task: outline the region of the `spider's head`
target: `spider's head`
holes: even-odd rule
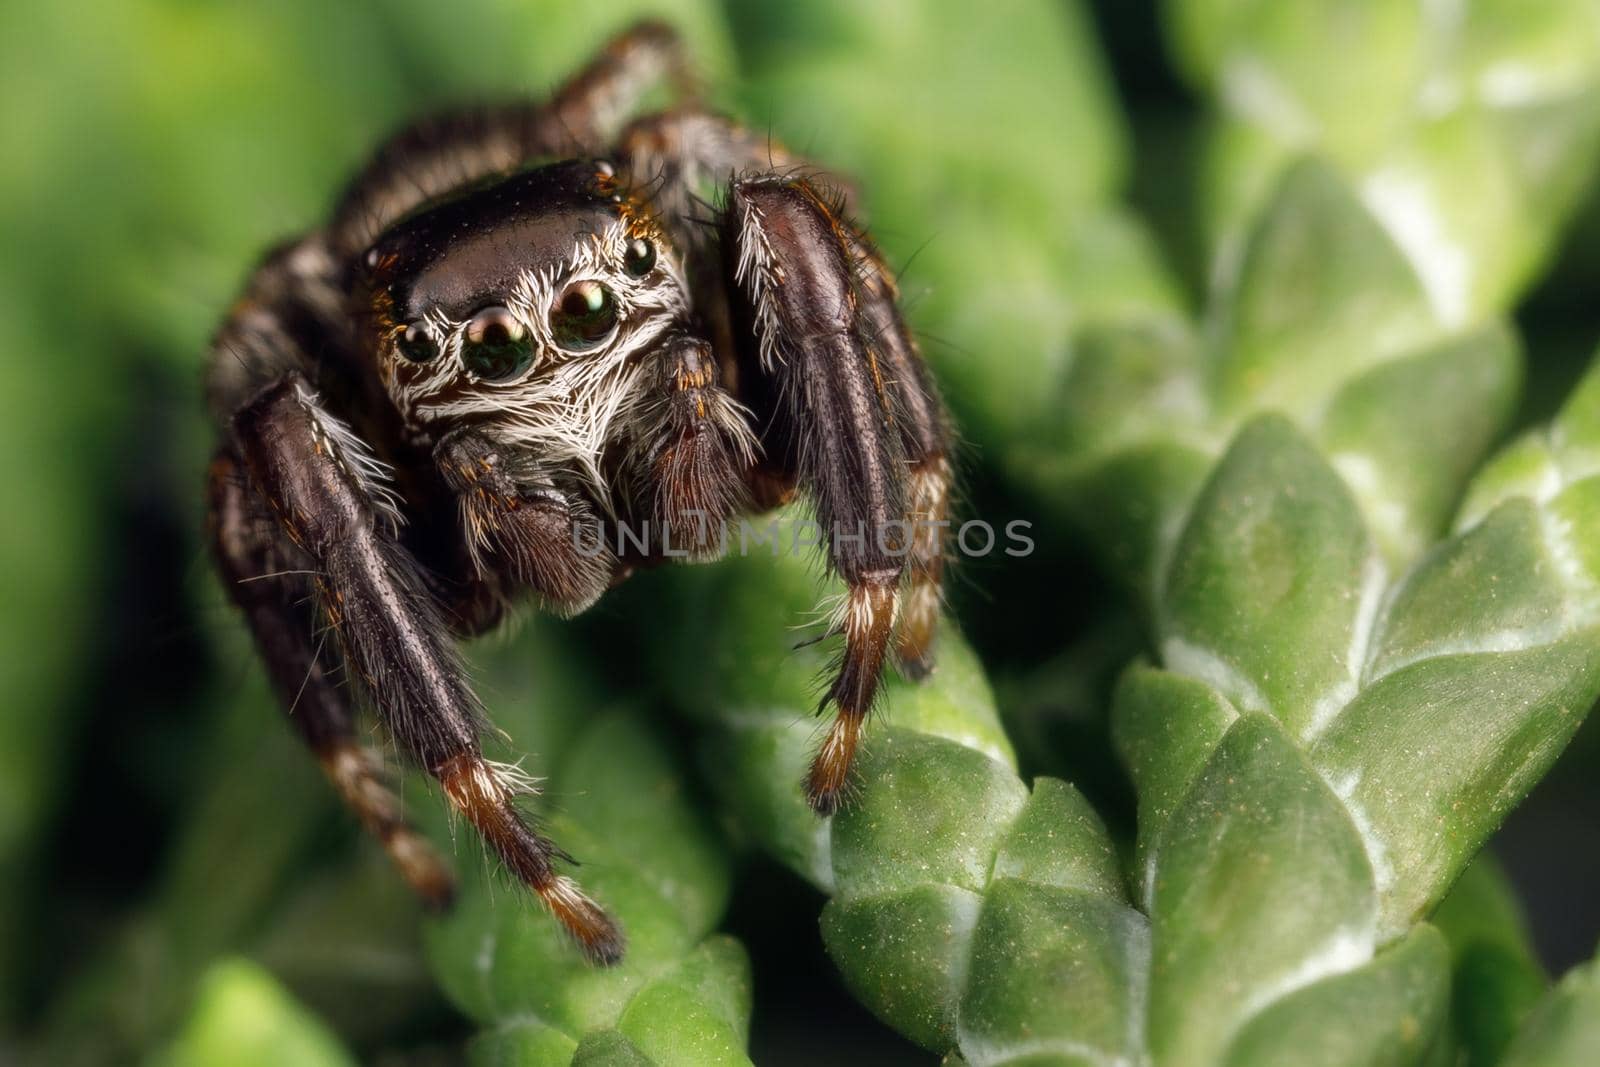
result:
[[[389,393],[406,418],[418,426],[458,420],[489,421],[508,413],[537,421],[535,409],[554,400],[570,400],[575,389],[617,378],[688,312],[688,299],[681,266],[658,223],[642,202],[618,189],[609,164],[574,160],[541,167],[485,184],[403,219],[379,237],[364,257],[361,290],[372,311],[374,359]]]

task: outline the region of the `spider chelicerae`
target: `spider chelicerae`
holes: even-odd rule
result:
[[[547,101],[454,111],[410,125],[386,142],[348,188],[327,226],[278,248],[257,269],[213,342],[209,403],[225,432],[209,473],[212,543],[231,596],[243,611],[284,706],[338,791],[426,903],[447,905],[454,879],[428,843],[407,824],[373,754],[358,741],[355,704],[363,697],[404,752],[440,782],[444,796],[597,962],[619,960],[625,941],[616,923],[556,867],[566,857],[517,808],[531,781],[482,755],[485,718],[454,652],[454,640],[491,628],[523,590],[558,614],[579,613],[634,569],[663,562],[669,543],[703,559],[717,554],[723,521],[806,495],[826,536],[827,563],[848,589],[831,629],[843,646],[823,704],[837,711],[803,787],[819,814],[836,810],[886,661],[925,676],[937,617],[949,480],[946,416],[898,307],[894,278],[836,190],[770,139],[689,103],[628,121],[645,94],[667,81],[688,96],[682,48],[669,27],[646,22],[617,37]],[[653,524],[662,536],[645,544],[605,536],[605,523]]]

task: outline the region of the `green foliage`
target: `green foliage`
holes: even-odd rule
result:
[[[1591,963],[1573,970],[1537,1004],[1514,1039],[1501,1063],[1505,1067],[1568,1067],[1595,1062],[1600,1056],[1600,971]]]
[[[1586,0],[1486,0],[1457,6],[1355,0],[1166,0],[1167,25],[1174,52],[1194,84],[1215,98],[1217,112],[1207,147],[1201,209],[1216,246],[1225,247],[1249,220],[1277,175],[1301,153],[1316,150],[1334,162],[1405,251],[1442,320],[1459,327],[1500,311],[1525,289],[1549,255],[1560,230],[1592,175],[1600,140],[1600,13]]]
[[[673,583],[684,622],[672,629],[682,637],[659,664],[686,712],[703,726],[703,751],[724,809],[746,835],[831,896],[821,919],[823,939],[850,990],[880,1017],[927,1048],[958,1052],[969,1065],[991,1064],[1023,1053],[1115,1057],[1124,1054],[1137,1007],[1133,981],[1146,967],[1147,923],[1127,902],[1115,852],[1097,815],[1071,785],[1043,778],[1030,789],[1018,776],[983,673],[958,633],[941,639],[939,672],[926,686],[890,683],[886,713],[869,732],[860,767],[861,788],[841,815],[819,823],[797,789],[814,740],[814,681],[828,657],[818,646],[789,651],[773,637],[816,603],[815,575],[805,561],[788,555],[726,561],[711,573]],[[1082,998],[1083,1011],[1060,1012],[1064,997]]]
[[[202,979],[192,1011],[175,1041],[162,1053],[149,1058],[150,1067],[272,1067],[283,1063],[308,1067],[353,1067],[354,1060],[320,1022],[295,1003],[264,969],[247,960],[222,960],[211,966]]]
[[[690,799],[682,771],[658,732],[629,711],[604,707],[601,694],[573,664],[579,658],[553,644],[532,657],[526,640],[482,665],[488,691],[539,692],[540,698],[491,707],[491,715],[508,736],[506,755],[527,753],[546,774],[544,820],[555,839],[582,859],[583,886],[612,909],[628,933],[628,955],[620,966],[598,970],[584,960],[548,917],[517,888],[497,876],[480,842],[458,838],[458,866],[465,881],[453,911],[427,925],[427,954],[438,983],[456,1006],[486,1029],[473,1045],[473,1060],[480,1063],[563,1064],[576,1057],[633,1055],[659,1067],[748,1064],[744,1053],[751,1009],[750,967],[739,943],[714,931],[729,898],[731,875],[725,843]],[[450,833],[442,818],[433,818],[433,837]]]
[[[1426,915],[1507,811],[1552,763],[1600,691],[1596,585],[1551,535],[1563,498],[1506,497],[1488,514],[1431,550],[1387,589],[1354,500],[1331,469],[1287,423],[1269,419],[1246,426],[1212,474],[1179,537],[1158,611],[1166,673],[1138,667],[1122,683],[1114,715],[1119,741],[1141,790],[1140,869],[1153,924],[1152,1043],[1160,1062],[1213,1062],[1231,1039],[1244,1044],[1269,1013],[1324,1000],[1329,1020],[1352,974],[1376,983],[1391,957],[1432,937],[1413,925]],[[1374,993],[1370,1029],[1417,1035],[1413,1063],[1444,1016],[1446,955],[1437,947],[1401,968],[1417,998]],[[1549,433],[1557,436],[1596,415],[1583,390]],[[1209,579],[1199,613],[1187,606],[1193,573]],[[1240,585],[1226,575],[1247,565],[1259,580]],[[1226,990],[1223,1004],[1208,1003],[1198,990]],[[1577,526],[1578,544],[1597,534]]]
[[[0,820],[0,1023],[28,999],[24,931],[57,903],[29,878],[73,789],[102,804],[73,747],[90,682],[78,675],[122,531],[107,517],[147,478],[191,526],[209,431],[189,408],[140,398],[191,385],[206,335],[255,254],[312,222],[382,130],[432,104],[544,88],[633,17],[658,13],[684,30],[713,99],[854,179],[966,438],[971,481],[1079,532],[1133,597],[1149,644],[1111,696],[1110,734],[1137,792],[1136,819],[1056,778],[1024,776],[975,647],[1003,647],[1005,603],[947,626],[932,682],[890,683],[846,811],[819,822],[800,797],[827,645],[790,649],[785,634],[819,602],[809,563],[760,557],[648,580],[581,642],[540,624],[472,657],[505,741],[494,752],[549,778],[538,812],[629,930],[626,964],[592,970],[440,809],[426,782],[407,780],[408,809],[455,852],[464,887],[455,913],[422,924],[374,845],[356,838],[259,683],[214,671],[191,694],[211,734],[158,768],[178,817],[127,920],[64,911],[46,929],[112,927],[52,999],[25,1050],[50,1063],[347,1063],[465,1019],[476,1064],[745,1064],[759,997],[743,947],[718,930],[737,882],[730,830],[824,894],[817,930],[844,985],[883,1022],[954,1064],[1578,1066],[1600,1061],[1600,972],[1586,964],[1549,989],[1512,892],[1479,849],[1565,747],[1600,690],[1600,366],[1555,417],[1479,465],[1514,419],[1525,359],[1506,315],[1550,261],[1600,152],[1600,17],[1586,0],[1389,3],[1378,0],[1167,0],[1163,24],[1176,62],[1204,100],[1195,226],[1206,234],[1207,300],[1191,319],[1141,221],[1117,201],[1146,139],[1120,112],[1084,3],[755,4],[749,0],[236,7],[151,1],[105,8],[81,1],[16,12],[0,45],[0,115],[17,150],[0,178],[0,340],[0,458],[10,523],[0,547],[9,605],[1,613]],[[1130,609],[1086,605],[1098,644],[1011,692],[1100,714],[1085,678],[1133,641]],[[1048,761],[1056,735],[1018,736],[1025,763]],[[251,658],[232,632],[210,641],[221,664]]]

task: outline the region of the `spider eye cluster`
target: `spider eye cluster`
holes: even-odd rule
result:
[[[533,364],[536,354],[535,337],[508,307],[496,305],[478,309],[467,322],[462,336],[461,359],[468,373],[481,381],[503,381],[519,376]],[[603,345],[617,330],[621,317],[619,302],[613,289],[595,279],[575,279],[555,299],[548,314],[552,338],[563,350],[577,354]],[[395,338],[397,352],[408,361],[419,364],[432,362],[442,353],[439,344],[421,323],[412,323]],[[633,278],[644,278],[655,268],[658,258],[655,245],[645,238],[631,239],[623,253],[623,271]]]

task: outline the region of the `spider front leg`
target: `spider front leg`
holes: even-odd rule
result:
[[[899,295],[892,273],[868,238],[851,226],[846,233],[861,284],[862,317],[869,345],[891,398],[908,472],[908,518],[912,525],[906,586],[896,638],[896,657],[904,674],[917,680],[927,677],[933,669],[932,649],[942,602],[942,583],[952,475],[949,453],[950,430],[943,405],[910,331],[899,310]]]
[[[350,665],[394,739],[440,783],[451,805],[469,821],[508,868],[542,900],[592,959],[606,964],[621,959],[624,939],[613,921],[570,880],[555,872],[556,846],[527,823],[516,804],[525,787],[513,773],[484,759],[479,742],[484,718],[451,647],[437,607],[421,583],[417,564],[384,526],[373,498],[382,492],[372,461],[350,430],[321,407],[301,377],[291,373],[240,411],[232,423],[236,445],[253,487],[274,513],[283,533],[311,563],[318,602]]]
[[[315,642],[316,619],[310,604],[309,562],[298,548],[284,538],[278,524],[259,496],[252,493],[235,455],[227,449],[215,458],[208,476],[211,542],[230,595],[244,613],[284,710],[338,792],[368,832],[380,842],[406,881],[429,908],[442,909],[454,898],[454,878],[429,844],[403,819],[398,798],[383,783],[377,757],[358,741],[355,711],[333,677],[339,654]]]
[[[941,402],[898,304],[899,296],[892,272],[866,235],[846,220],[854,196],[850,187],[830,182],[837,204],[826,201],[808,182],[791,182],[792,187],[808,189],[811,204],[824,215],[833,243],[845,246],[853,271],[861,337],[874,359],[907,467],[907,502],[911,533],[905,587],[895,639],[895,657],[908,677],[922,678],[932,671],[932,649],[939,616],[950,495],[949,427]],[[695,222],[695,205],[702,190],[724,186],[735,174],[781,174],[791,177],[808,170],[807,164],[761,130],[750,129],[723,116],[691,106],[640,118],[626,129],[620,138],[620,158],[634,180],[658,190],[654,198],[686,247],[696,247],[705,240],[705,228]],[[733,345],[717,277],[700,279],[698,301],[709,326],[724,348]],[[763,486],[755,495],[765,500],[781,499],[781,486]],[[732,219],[735,230],[744,220]]]
[[[767,454],[787,463],[813,499],[827,539],[830,565],[849,586],[836,628],[845,637],[841,662],[823,703],[836,705],[836,717],[815,758],[806,783],[808,800],[820,814],[836,811],[845,789],[863,725],[877,692],[901,604],[899,588],[910,555],[916,583],[936,578],[937,542],[919,541],[913,519],[943,507],[943,482],[934,492],[914,481],[908,458],[923,463],[942,460],[942,421],[909,401],[919,396],[934,413],[938,404],[927,391],[909,392],[910,383],[890,376],[915,370],[895,362],[916,359],[907,344],[891,352],[881,332],[904,328],[879,305],[886,291],[868,286],[856,259],[863,240],[808,180],[761,176],[733,182],[726,215],[736,282],[745,295],[759,347],[759,372],[775,381],[774,444]],[[931,620],[920,620],[910,651],[921,664],[931,632]],[[929,423],[912,433],[901,426],[907,417]]]

